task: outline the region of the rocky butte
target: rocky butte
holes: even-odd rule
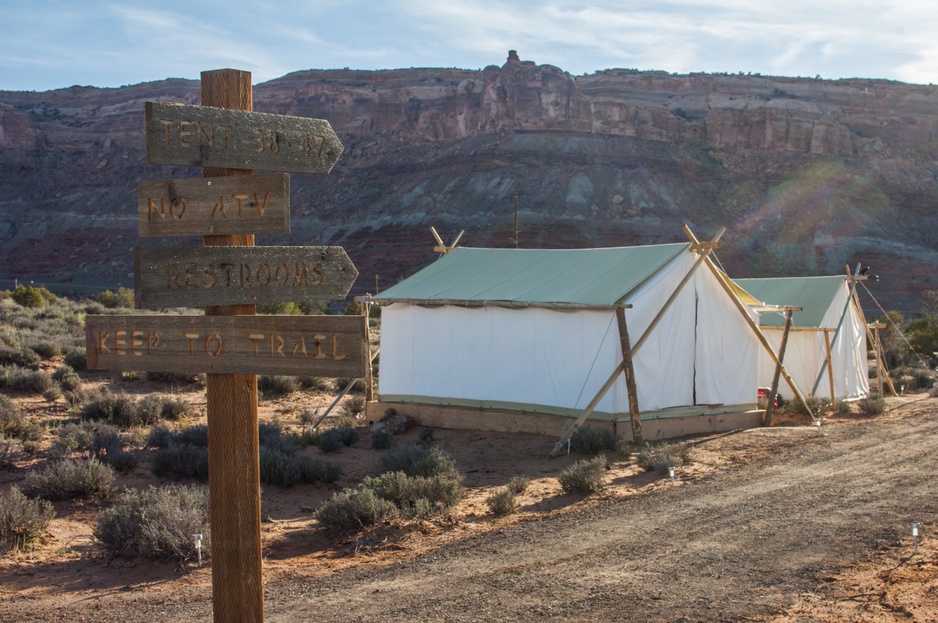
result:
[[[556,67],[522,60],[512,51],[505,63],[481,69],[313,70],[296,72],[255,86],[255,111],[328,119],[346,147],[331,175],[291,175],[292,234],[258,236],[258,244],[343,245],[361,274],[352,293],[383,289],[436,258],[428,227],[435,226],[447,242],[464,229],[461,245],[515,246],[515,208],[519,215],[519,247],[577,247],[665,243],[685,240],[680,227],[686,221],[702,238],[727,225],[719,258],[732,277],[843,273],[845,265],[868,264],[881,280],[866,285],[885,307],[913,314],[920,310],[924,291],[938,288],[938,87],[868,79],[831,80],[724,74],[688,74],[612,68],[576,77]],[[138,181],[199,176],[199,170],[145,164],[144,101],[199,104],[197,81],[170,79],[112,89],[75,87],[47,92],[0,92],[0,285],[10,289],[15,278],[81,294],[132,283],[132,248],[145,242],[137,236],[136,189]]]

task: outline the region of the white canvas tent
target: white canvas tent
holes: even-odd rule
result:
[[[849,278],[842,276],[804,277],[751,279],[738,279],[734,282],[757,300],[769,305],[784,305],[804,308],[792,315],[792,325],[783,363],[802,394],[833,400],[853,399],[867,396],[869,392],[866,349],[866,325],[851,291]],[[777,353],[785,320],[781,314],[762,312],[760,316],[760,328]],[[759,351],[759,382],[762,387],[770,386],[776,365],[766,352]],[[789,400],[793,397],[790,387],[783,383],[779,387],[779,394]]]
[[[595,249],[553,250],[459,248],[374,298],[383,304],[379,398],[382,404],[429,405],[556,416],[565,421],[580,414],[624,357],[616,323],[616,307],[624,304],[630,342],[634,346],[699,259],[690,244]],[[758,343],[751,328],[709,270],[695,270],[633,360],[641,420],[702,413],[747,411],[756,405]],[[590,416],[591,420],[627,421],[629,405],[625,379],[621,375]]]

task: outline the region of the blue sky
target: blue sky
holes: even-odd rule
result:
[[[228,67],[250,71],[256,84],[293,71],[316,68],[380,69],[410,67],[452,67],[475,69],[504,62],[508,49],[516,49],[522,59],[557,66],[576,75],[614,67],[677,72],[749,72],[769,75],[882,78],[922,84],[938,83],[938,0],[600,0],[595,2],[486,0],[331,0],[278,2],[271,0],[168,0],[140,2],[97,0],[0,0],[0,90],[44,90],[79,85],[112,87],[171,77],[198,79],[200,71]]]

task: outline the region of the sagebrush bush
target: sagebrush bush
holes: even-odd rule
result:
[[[94,457],[97,435],[116,435],[118,431],[117,427],[101,422],[85,421],[77,423],[67,423],[58,428],[56,437],[52,445],[52,454],[60,458],[66,458],[74,452],[82,453],[87,457]]]
[[[272,376],[264,375],[258,377],[258,390],[262,392],[266,397],[283,397],[291,395],[300,390],[300,384],[296,377],[290,376]]]
[[[31,499],[21,492],[19,488],[14,485],[6,494],[0,494],[0,553],[31,548],[45,537],[48,525],[54,516],[54,511],[51,503],[45,500]]]
[[[108,498],[113,492],[115,476],[113,469],[94,459],[67,459],[55,461],[28,474],[22,485],[22,491],[31,497],[37,497],[48,500],[65,500],[79,498]]]
[[[0,393],[0,436],[7,436],[24,442],[29,441],[37,441],[42,438],[45,431],[44,427],[37,421],[26,417],[10,398]]]
[[[858,401],[858,406],[861,414],[867,416],[877,415],[881,414],[885,411],[886,403],[885,399],[880,394],[872,394],[867,397],[863,398]]]
[[[348,417],[354,418],[362,413],[365,407],[365,397],[362,395],[351,395],[346,397],[342,407],[344,414]]]
[[[304,455],[297,455],[297,462],[304,482],[311,483],[321,482],[327,484],[332,484],[338,481],[342,474],[342,466],[336,463],[316,460]]]
[[[820,413],[828,409],[832,403],[827,399],[814,396],[806,396],[805,402],[812,412],[810,415],[801,400],[795,399],[785,403],[783,407],[780,407],[779,412],[784,414],[810,416],[816,417]]]
[[[209,471],[208,454],[206,447],[186,443],[178,444],[172,443],[167,446],[159,448],[152,458],[151,470],[154,475],[160,477],[168,477],[176,479],[189,478],[203,481],[207,480]]]
[[[499,489],[486,498],[486,503],[490,511],[497,516],[503,516],[511,514],[517,511],[518,505],[517,494],[507,487]]]
[[[364,384],[363,379],[343,378],[336,378],[334,381],[335,388],[340,391],[344,390],[347,386],[351,385],[350,393],[360,393],[364,391]]]
[[[392,447],[393,443],[393,433],[389,430],[384,429],[374,432],[371,438],[371,449],[388,449]]]
[[[637,462],[639,467],[646,471],[656,471],[663,474],[667,474],[670,468],[683,466],[689,462],[689,448],[678,444],[664,444],[656,446],[647,445],[638,453]]]
[[[18,391],[31,392],[41,395],[48,390],[55,386],[55,384],[50,375],[44,372],[16,366],[0,367],[0,387]]]
[[[343,447],[354,445],[359,439],[359,435],[356,429],[350,426],[341,426],[324,431],[320,434],[318,445],[323,452],[335,452],[339,450]]]
[[[530,479],[525,476],[514,476],[509,481],[507,485],[508,490],[518,495],[525,493],[530,484]]]
[[[82,346],[74,348],[65,354],[64,363],[76,371],[83,371],[87,370],[87,357],[86,348]]]
[[[205,379],[203,374],[191,374],[171,372],[159,372],[149,371],[144,375],[148,381],[165,383],[171,385],[204,385]]]
[[[329,392],[334,391],[335,385],[332,379],[320,377],[298,377],[298,381],[302,389],[310,389],[319,392]]]
[[[5,346],[0,346],[0,365],[5,366],[15,366],[32,370],[38,370],[42,360],[39,354],[28,348],[13,348]]]
[[[300,423],[306,426],[310,426],[318,419],[319,415],[319,409],[316,409],[308,407],[304,407],[300,412],[299,417]]]
[[[0,435],[0,470],[11,470],[16,468],[16,460],[21,444],[15,440],[6,438]]]
[[[597,492],[603,488],[603,474],[607,465],[607,458],[603,455],[599,455],[591,459],[580,460],[561,472],[559,480],[563,492],[567,494],[575,493],[585,495]]]
[[[64,391],[73,391],[77,389],[81,386],[81,378],[71,366],[65,364],[58,368],[52,375],[53,380],[57,382],[60,388]]]
[[[456,474],[457,470],[453,459],[446,453],[437,447],[431,446],[397,446],[381,456],[377,463],[375,472],[380,473],[400,471],[412,477],[420,476],[427,477],[443,474]]]
[[[617,452],[620,447],[620,440],[612,430],[607,428],[594,428],[587,426],[583,426],[576,429],[570,440],[570,447],[571,451],[583,454],[595,455],[605,451]]]
[[[117,394],[104,393],[96,395],[82,405],[79,411],[79,419],[84,420],[94,420],[107,422],[123,428],[143,424],[138,415],[137,406],[133,399],[125,395]]]
[[[436,474],[428,477],[420,476],[409,476],[403,472],[387,472],[376,477],[367,477],[360,487],[373,490],[380,497],[393,503],[404,514],[410,516],[424,516],[452,508],[463,497],[462,477],[456,472]]]
[[[367,528],[397,516],[399,511],[394,504],[378,496],[373,490],[363,488],[355,490],[345,490],[334,494],[332,498],[323,503],[317,511],[315,515],[321,526],[329,530],[336,531],[354,528]]]
[[[288,487],[301,480],[303,475],[296,459],[277,448],[261,447],[259,456],[260,478],[261,483],[276,485],[283,487]]]
[[[196,558],[198,554],[193,535],[201,532],[203,557],[210,555],[211,547],[207,494],[205,488],[170,485],[163,487],[151,487],[145,490],[128,490],[117,497],[113,505],[100,513],[93,533],[95,538],[113,555],[138,556],[160,559],[173,559],[184,561]]]

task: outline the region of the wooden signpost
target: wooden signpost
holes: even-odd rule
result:
[[[88,362],[90,369],[206,372],[213,607],[215,623],[263,623],[262,554],[261,550],[257,373],[363,378],[369,359],[366,316],[255,316],[255,303],[344,299],[358,273],[340,247],[254,247],[254,233],[289,233],[289,183],[286,175],[252,176],[253,169],[315,173],[328,173],[344,149],[327,121],[253,112],[251,73],[227,69],[202,73],[202,106],[146,103],[147,159],[152,164],[202,166],[203,178],[139,183],[138,210],[141,237],[203,235],[203,247],[141,247],[134,252],[137,307],[204,306],[205,316],[88,316],[86,325]]]
[[[290,232],[290,195],[289,176],[284,173],[253,176],[199,178],[157,181],[143,181],[138,184],[139,235],[143,237],[164,236],[222,235],[249,233],[277,234]]]
[[[342,247],[143,247],[135,248],[134,260],[135,298],[137,307],[149,309],[219,305],[262,304],[342,299],[347,293],[359,274]]]
[[[343,151],[343,146],[327,121],[323,120],[200,106],[146,102],[147,147],[148,162],[152,164],[233,168],[247,170],[258,169],[306,173],[328,173]]]

